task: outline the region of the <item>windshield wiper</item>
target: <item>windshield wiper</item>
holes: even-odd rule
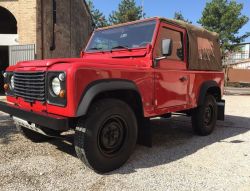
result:
[[[126,49],[130,51],[132,50],[127,46],[120,45],[118,46],[113,47],[112,46],[111,51],[115,49]]]
[[[102,50],[102,48],[94,47],[92,48],[88,49],[90,50]]]

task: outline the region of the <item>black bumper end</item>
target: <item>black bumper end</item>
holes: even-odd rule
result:
[[[4,102],[0,102],[0,111],[10,114],[12,116],[14,116],[29,122],[32,123],[58,131],[65,131],[69,130],[69,118],[64,117],[50,114],[34,112],[26,110],[21,109],[15,106]]]

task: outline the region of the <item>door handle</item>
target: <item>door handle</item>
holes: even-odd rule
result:
[[[182,77],[178,79],[182,82],[183,82],[188,80],[189,79],[185,76]]]

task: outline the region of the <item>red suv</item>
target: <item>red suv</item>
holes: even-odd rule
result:
[[[22,62],[8,68],[4,75],[5,82],[4,86],[8,103],[0,103],[0,110],[10,114],[13,118],[18,128],[26,137],[34,141],[40,141],[45,139],[59,136],[63,132],[73,129],[75,133],[74,142],[77,155],[87,166],[101,173],[113,170],[125,163],[131,154],[137,142],[151,147],[151,135],[149,119],[155,117],[170,117],[172,113],[181,113],[191,116],[194,132],[202,136],[210,134],[214,129],[217,120],[224,120],[224,111],[225,103],[222,99],[224,80],[222,69],[219,41],[217,34],[208,31],[179,21],[161,18],[151,18],[138,21],[95,30],[86,48],[82,53],[80,58],[41,60]]]

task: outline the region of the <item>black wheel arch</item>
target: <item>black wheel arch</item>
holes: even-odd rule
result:
[[[92,82],[86,87],[81,96],[80,102],[79,102],[76,114],[77,116],[78,117],[86,115],[90,106],[96,99],[107,98],[115,98],[120,99],[126,102],[131,106],[132,105],[132,108],[132,109],[137,110],[143,114],[143,108],[141,96],[139,91],[136,85],[133,81],[128,80],[116,79],[107,79],[102,80],[99,80]],[[132,104],[134,103],[132,102],[136,103],[133,106]]]
[[[198,102],[198,106],[202,105],[204,103],[205,99],[205,98],[207,94],[208,93],[214,96],[215,97],[217,102],[221,101],[221,90],[217,82],[216,82],[212,80],[208,80],[210,81],[205,81],[201,86],[199,94]]]

